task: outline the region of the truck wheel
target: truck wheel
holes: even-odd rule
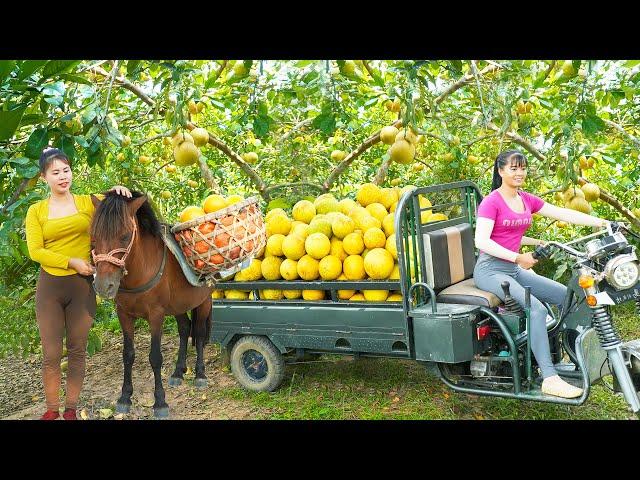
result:
[[[280,352],[269,339],[260,336],[248,335],[240,338],[233,347],[230,360],[232,373],[244,388],[254,391],[273,391],[279,387],[284,377],[284,360]]]

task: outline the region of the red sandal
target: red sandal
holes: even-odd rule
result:
[[[55,420],[60,416],[59,411],[53,410],[47,410],[40,418],[40,420]]]
[[[72,409],[68,408],[64,410],[63,416],[64,420],[77,420],[76,411],[76,409]]]

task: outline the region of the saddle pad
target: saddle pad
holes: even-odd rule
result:
[[[246,259],[240,264],[230,269],[214,274],[197,274],[188,263],[183,252],[171,232],[171,226],[167,224],[161,224],[161,231],[162,239],[178,262],[188,282],[195,287],[214,287],[217,282],[227,278],[239,271],[249,266],[251,262],[251,258]]]

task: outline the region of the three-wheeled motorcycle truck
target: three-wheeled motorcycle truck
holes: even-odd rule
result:
[[[504,301],[491,293],[477,289],[472,278],[476,257],[474,234],[476,209],[482,197],[478,187],[469,180],[420,188],[404,193],[396,208],[395,231],[401,280],[218,282],[217,289],[253,290],[254,300],[214,299],[211,341],[220,343],[229,359],[233,374],[245,388],[256,391],[272,391],[282,383],[285,361],[295,362],[317,354],[330,353],[410,359],[424,364],[437,374],[446,385],[458,392],[575,405],[582,405],[589,396],[590,386],[612,374],[614,390],[622,393],[634,413],[640,413],[640,339],[623,343],[615,329],[609,306],[633,301],[640,315],[640,269],[634,246],[627,241],[624,234],[636,235],[625,227],[615,223],[607,229],[564,244],[552,241],[536,249],[534,257],[546,256],[551,248],[560,249],[571,257],[572,273],[563,307],[558,315],[548,304],[547,328],[553,361],[560,376],[584,390],[580,398],[565,399],[541,393],[541,380],[527,334],[530,317],[530,301],[521,306],[510,297],[508,282],[503,283]],[[402,302],[356,302],[338,299],[338,289],[381,289],[401,291]],[[329,299],[316,301],[290,300],[262,300],[259,291],[264,289],[314,289],[328,292]],[[424,223],[427,211],[446,213],[448,220]],[[419,195],[427,196],[433,206],[420,208]]]

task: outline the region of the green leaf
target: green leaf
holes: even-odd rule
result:
[[[640,64],[640,60],[628,60],[628,61],[624,63],[624,67],[628,68],[632,68],[639,64]]]
[[[0,111],[0,141],[7,140],[11,138],[18,127],[25,111],[26,107],[22,107],[14,110],[6,111]]]
[[[2,83],[5,79],[11,73],[14,68],[16,64],[16,60],[0,60],[0,83]]]
[[[72,136],[64,135],[60,138],[59,143],[57,148],[60,148],[72,161],[75,160],[76,154],[74,143],[74,139]]]
[[[134,73],[135,73],[141,62],[141,60],[129,60],[127,63],[127,74],[130,75]]]
[[[43,149],[47,146],[48,140],[48,132],[46,128],[38,128],[33,131],[27,142],[25,151],[25,155],[29,158],[35,159],[39,158],[41,154]]]
[[[328,135],[334,132],[336,128],[336,122],[335,118],[332,113],[323,113],[315,117],[312,123],[313,126]]]
[[[10,159],[9,158],[8,162],[16,165],[27,165],[33,161],[28,158],[24,157],[18,157]]]
[[[567,269],[567,265],[568,264],[564,263],[560,265],[554,274],[553,277],[554,280],[558,280],[564,273]]]
[[[590,114],[583,118],[582,123],[582,129],[586,136],[591,136],[600,131],[605,129],[605,122],[596,115]]]
[[[47,62],[43,69],[42,77],[38,83],[42,83],[46,80],[54,76],[65,72],[71,69],[80,63],[82,61],[74,60],[52,60]]]
[[[257,137],[264,137],[268,132],[270,127],[270,123],[271,119],[267,116],[259,115],[254,119],[253,124],[253,131]]]
[[[39,170],[39,165],[32,160],[31,163],[24,165],[19,165],[16,169],[16,173],[22,178],[32,178],[38,174]]]
[[[21,126],[36,124],[42,123],[47,118],[43,115],[39,114],[28,114],[23,116],[21,122]]]
[[[92,86],[93,84],[90,80],[80,75],[70,74],[61,74],[58,78],[74,83],[79,84],[83,84],[87,85]]]
[[[299,60],[295,65],[295,67],[300,68],[304,68],[314,62],[310,60]]]
[[[104,158],[104,154],[102,150],[98,141],[101,139],[97,138],[95,143],[87,151],[87,161],[88,165],[92,167],[96,165],[96,163],[103,165]],[[97,147],[94,148],[95,144]]]
[[[267,206],[267,212],[276,208],[281,208],[286,210],[291,208],[292,206],[290,202],[285,198],[276,198],[269,202]]]
[[[37,71],[45,65],[47,61],[45,60],[26,60],[20,65],[19,72],[17,78],[21,80],[28,77]]]
[[[60,96],[55,96],[57,97],[45,97],[44,100],[47,104],[48,103],[52,105],[59,106],[63,104],[64,102],[64,98]]]

